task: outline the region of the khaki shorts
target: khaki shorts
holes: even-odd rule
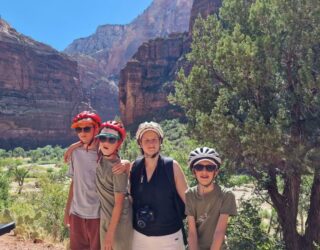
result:
[[[131,203],[129,208],[123,208],[125,209],[122,214],[121,218],[117,226],[115,234],[114,242],[113,247],[112,245],[113,250],[131,250],[132,246],[132,237],[133,233],[132,220],[132,214]],[[100,222],[100,240],[102,249],[104,249],[104,243],[105,237],[110,220],[110,218],[103,218],[103,216],[102,215]]]

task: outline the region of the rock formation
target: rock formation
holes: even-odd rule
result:
[[[98,62],[97,60],[93,58],[88,56],[79,55],[75,55],[71,58],[78,62],[78,69],[80,82],[84,96],[85,98],[92,108],[98,112],[103,120],[108,120],[113,119],[119,114],[118,93],[118,87],[116,83],[117,79],[109,77],[105,73],[106,64],[102,61]]]
[[[89,56],[106,65],[105,72],[105,76],[115,75],[118,76],[120,71],[137,50],[142,43],[154,38],[160,37],[164,37],[173,32],[184,32],[188,30],[190,12],[192,4],[192,0],[154,0],[150,6],[139,16],[133,20],[130,24],[124,25],[106,25],[100,26],[94,34],[86,38],[77,39],[66,48],[64,52],[70,55],[84,55]]]
[[[78,39],[65,50],[68,56],[58,52],[50,47],[35,41],[19,33],[2,20],[0,24],[0,131],[3,135],[0,139],[0,148],[12,148],[19,145],[28,148],[49,144],[60,144],[64,145],[75,138],[69,127],[72,116],[79,110],[91,105],[101,115],[103,120],[111,119],[119,114],[118,93],[117,83],[120,70],[143,42],[159,36],[166,36],[172,32],[187,31],[192,0],[154,0],[150,7],[146,10],[131,23],[127,25],[104,25],[99,27],[94,35],[87,38]]]
[[[121,72],[119,84],[119,95],[121,118],[127,126],[134,125],[142,120],[150,119],[159,120],[180,116],[179,109],[169,104],[167,97],[174,89],[173,83],[176,78],[176,73],[181,67],[188,68],[189,66],[186,61],[185,56],[190,50],[190,46],[192,38],[192,29],[195,19],[200,15],[204,18],[213,13],[217,12],[223,2],[220,0],[194,0],[191,12],[189,30],[189,34],[175,34],[169,38],[152,40],[140,46],[137,53],[129,61]]]
[[[140,46],[137,52],[127,64],[125,68],[121,71],[119,85],[119,93],[121,117],[122,121],[127,125],[144,120],[158,120],[162,117],[170,118],[178,115],[178,110],[168,103],[167,98],[168,93],[173,92],[173,82],[178,69],[177,62],[186,52],[189,48],[187,41],[188,37],[188,33],[178,33],[172,35],[165,39],[163,38],[152,40]]]
[[[8,25],[4,20],[0,19],[0,135],[0,148],[4,148],[8,149],[18,146],[29,148],[42,145],[53,144],[66,144],[74,139],[73,134],[70,128],[70,122],[74,114],[83,107],[81,103],[84,99],[79,80],[79,76],[77,68],[77,63],[64,54],[59,53],[50,47],[41,43],[35,41],[19,33]]]

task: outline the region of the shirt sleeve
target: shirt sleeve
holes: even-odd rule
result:
[[[127,193],[128,191],[128,175],[125,173],[121,173],[123,174],[117,174],[113,175],[114,192],[117,193]]]
[[[188,189],[186,192],[186,199],[185,210],[185,214],[188,216],[195,216],[194,206],[192,200],[192,194]]]
[[[235,196],[231,191],[228,191],[224,196],[222,204],[220,211],[220,214],[237,215],[237,209],[236,205]]]

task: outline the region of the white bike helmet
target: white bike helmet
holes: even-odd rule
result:
[[[163,140],[164,135],[163,131],[161,127],[158,123],[154,122],[145,122],[140,124],[136,133],[136,138],[138,143],[145,132],[149,131],[153,131],[153,132],[157,133],[161,141]]]
[[[199,147],[201,148],[196,148],[196,149],[190,152],[188,162],[189,168],[192,170],[193,165],[200,161],[201,160],[207,160],[220,167],[221,163],[221,158],[220,158],[218,153],[214,149],[206,147]]]

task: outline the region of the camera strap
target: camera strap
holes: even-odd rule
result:
[[[147,177],[145,166],[145,161],[144,157],[137,158],[134,162],[133,166],[138,173],[138,186],[138,198],[136,198],[137,202],[137,206],[140,207],[142,206],[141,201],[139,197],[146,194],[143,194],[145,184]],[[159,164],[159,160],[158,163],[156,164]],[[155,174],[155,173],[156,172],[152,173]],[[160,156],[159,159],[160,161]]]

